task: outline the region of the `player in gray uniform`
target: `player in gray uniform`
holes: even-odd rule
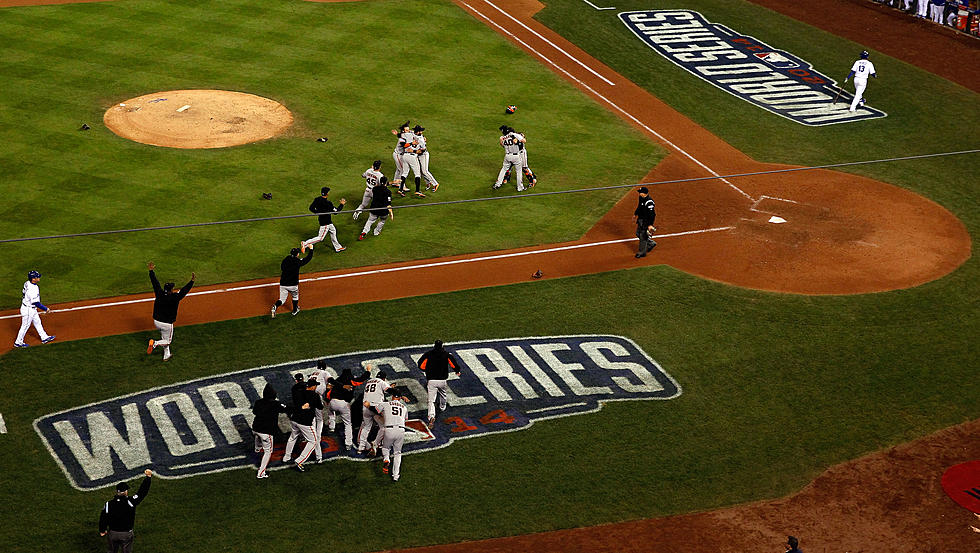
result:
[[[526,144],[526,143],[519,143],[522,160],[524,164],[524,173],[529,183],[529,187],[534,187],[537,181],[536,176],[529,166]],[[509,170],[503,179],[503,184],[508,184],[511,177],[511,173]],[[518,135],[526,141],[526,137],[523,132],[513,131]]]
[[[383,465],[383,472],[387,474],[390,470],[393,481],[398,481],[400,477],[401,453],[404,441],[405,424],[408,411],[406,404],[409,400],[397,390],[392,388],[393,397],[389,401],[381,403],[379,407],[384,426],[384,437],[382,443]],[[392,449],[394,459],[392,464],[391,459]]]
[[[374,425],[378,424],[379,428],[377,435],[370,448],[373,457],[383,437],[384,431],[378,407],[385,399],[385,392],[392,386],[386,381],[386,371],[379,371],[376,377],[367,380],[364,384],[362,411],[362,420],[358,435],[357,453],[364,453],[368,447],[368,437]],[[370,365],[366,368],[370,371]]]
[[[509,170],[514,169],[514,178],[516,179],[517,191],[523,191],[523,176],[524,160],[521,154],[521,147],[527,140],[506,125],[503,125],[499,128],[502,134],[499,139],[500,145],[505,149],[505,157],[496,181],[492,188],[495,190],[501,188],[505,176]]]
[[[361,176],[365,179],[366,187],[361,204],[354,210],[353,215],[354,220],[358,219],[361,213],[370,206],[373,195],[373,188],[384,181],[386,182],[386,177],[379,171],[382,163],[380,160],[375,160],[371,168],[367,169]]]
[[[413,132],[401,133],[399,141],[403,148],[401,173],[398,176],[399,190],[399,194],[403,196],[409,191],[408,187],[404,184],[410,170],[414,173],[415,191],[414,196],[424,198],[425,196],[421,191],[421,170],[418,155],[418,138]],[[416,128],[422,128],[417,125]]]
[[[416,151],[421,171],[421,175],[426,181],[426,190],[437,191],[439,184],[429,170],[429,155],[426,138],[423,134],[424,128],[417,124],[413,129],[416,141]]]
[[[391,184],[399,185],[399,192],[401,192],[401,186],[402,182],[400,179],[403,167],[403,163],[402,156],[404,152],[404,145],[403,136],[411,134],[410,127],[410,121],[407,121],[397,128],[390,131],[398,138],[393,153],[393,157],[395,164],[395,168]]]

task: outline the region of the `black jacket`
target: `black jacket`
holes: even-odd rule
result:
[[[153,310],[153,319],[160,322],[173,324],[176,320],[179,302],[184,298],[193,286],[193,280],[190,281],[177,292],[166,293],[162,288],[153,270],[149,270],[149,276],[154,290],[155,300]]]
[[[391,193],[386,185],[378,184],[380,185],[374,187],[372,191],[373,194],[371,204],[371,213],[377,216],[388,215],[388,210],[391,206]]]
[[[335,381],[331,395],[331,399],[338,399],[347,402],[351,402],[355,395],[354,388],[361,385],[366,381],[371,378],[371,373],[366,371],[356,378],[354,377],[349,369],[344,369]]]
[[[118,495],[105,504],[100,514],[99,525],[99,532],[103,533],[109,530],[120,532],[130,531],[134,529],[135,515],[135,508],[146,496],[150,487],[151,478],[145,476],[137,492],[129,496]]]
[[[335,207],[328,199],[320,195],[319,197],[315,198],[309,207],[309,210],[313,213],[320,214],[318,218],[319,225],[322,226],[332,224],[332,219],[331,214],[341,211],[343,209],[343,205]]]
[[[637,224],[644,227],[649,226],[654,224],[656,216],[655,209],[655,203],[653,199],[648,196],[644,198],[640,195],[637,207],[633,214],[637,217]]]
[[[306,426],[312,425],[315,415],[315,409],[323,409],[323,404],[320,395],[314,391],[303,388],[298,394],[294,393],[293,399],[294,403],[294,410],[291,418],[295,423]],[[302,406],[307,403],[309,404],[309,409],[303,409]]]
[[[255,416],[252,426],[253,430],[258,433],[274,435],[279,432],[278,421],[278,417],[280,413],[286,413],[290,411],[286,405],[275,399],[260,398],[252,407],[252,412]]]
[[[450,370],[455,373],[459,373],[460,369],[458,364],[453,355],[444,349],[433,349],[423,354],[418,363],[420,369],[425,372],[427,380],[447,380]]]
[[[311,249],[303,259],[290,255],[284,258],[281,263],[281,270],[280,285],[285,286],[294,286],[298,285],[299,279],[299,272],[300,268],[311,260],[313,255],[313,250]]]

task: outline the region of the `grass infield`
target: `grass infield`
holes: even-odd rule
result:
[[[0,435],[3,513],[0,540],[8,550],[95,550],[97,511],[111,491],[79,492],[70,487],[29,424],[40,415],[174,382],[311,356],[429,342],[562,334],[619,334],[633,339],[682,385],[684,394],[667,402],[619,402],[595,414],[542,422],[520,432],[462,441],[442,450],[406,457],[401,481],[394,487],[364,463],[333,462],[302,475],[279,473],[259,484],[248,469],[155,484],[137,516],[140,550],[264,551],[276,545],[313,547],[325,551],[362,551],[508,535],[702,510],[792,493],[833,464],[979,416],[980,384],[976,378],[978,263],[973,259],[945,278],[910,290],[842,297],[801,297],[732,288],[661,267],[302,312],[300,317],[247,319],[178,329],[174,360],[165,365],[142,353],[148,333],[50,345],[0,356],[5,391],[0,406],[9,433]],[[135,194],[143,195],[138,210],[119,209],[126,217],[194,217],[286,206],[300,213],[324,176],[359,174],[365,159],[382,158],[390,168],[388,129],[417,104],[399,94],[404,85],[465,90],[460,99],[484,95],[493,111],[474,115],[444,100],[438,105],[453,114],[418,115],[422,122],[448,149],[433,160],[433,172],[459,197],[488,193],[486,183],[461,184],[494,176],[500,157],[493,145],[498,107],[515,102],[522,118],[528,104],[503,93],[508,85],[562,103],[535,105],[526,124],[541,144],[530,151],[536,170],[580,187],[591,166],[560,148],[579,125],[610,125],[602,168],[655,159],[659,151],[447,2],[384,1],[355,4],[220,2],[207,4],[121,1],[102,4],[7,10],[0,19],[0,38],[21,40],[0,63],[0,74],[19,86],[4,87],[0,152],[11,173],[4,212],[23,217],[2,229],[102,226],[97,217],[70,217],[71,202],[95,195],[98,215]],[[871,84],[868,98],[890,116],[873,122],[808,129],[748,106],[684,73],[640,44],[612,14],[572,0],[551,2],[540,19],[689,116],[762,161],[812,164],[974,147],[977,94],[873,52],[880,78]],[[175,152],[129,143],[95,127],[82,141],[74,135],[75,113],[47,105],[55,100],[101,117],[99,102],[126,98],[139,80],[147,90],[177,88],[172,82],[198,67],[180,86],[243,88],[278,99],[284,81],[294,81],[297,101],[287,101],[311,136],[293,136],[220,152]],[[231,271],[229,257],[255,260],[232,268],[269,276],[288,241],[306,236],[312,225],[294,222],[236,228],[236,241],[201,231],[147,235],[139,247],[116,239],[3,249],[4,295],[18,290],[27,263],[63,262],[66,276],[43,280],[46,300],[145,289],[142,261],[151,256],[177,274],[205,263]],[[403,231],[386,233],[359,262],[541,241],[577,235],[606,207],[578,198],[561,208],[585,210],[552,217],[548,211],[504,219],[482,207],[453,214],[450,222],[413,215]],[[841,79],[861,47],[744,2],[692,0],[682,6],[797,54]],[[851,169],[919,192],[956,213],[975,235],[980,214],[974,158],[963,157]],[[376,70],[377,86],[341,89],[345,71],[323,64],[324,55],[353,43],[377,58],[337,60]],[[397,66],[389,49],[421,35],[435,72],[421,76],[406,72],[397,85],[389,75]],[[331,120],[344,121],[348,143],[336,156],[311,139]],[[118,72],[114,79],[96,71],[86,51],[121,44]],[[58,289],[73,277],[67,266],[89,256],[103,278],[87,277],[86,289]],[[252,204],[239,183],[271,182],[284,204]],[[196,183],[166,207],[151,200],[186,178]],[[40,40],[41,30],[82,45],[79,56]],[[516,226],[472,236],[462,229],[489,223]],[[437,50],[463,44],[479,52],[470,58]],[[262,37],[279,45],[267,57],[251,47]],[[345,103],[317,101],[319,89],[329,89]],[[366,528],[364,518],[386,520],[383,533]],[[248,39],[222,44],[225,27]],[[52,83],[77,81],[85,82],[70,93]],[[38,202],[61,214],[44,222]],[[8,119],[36,130],[29,141]],[[649,4],[627,1],[618,9],[649,9]],[[391,22],[412,32],[396,38]],[[220,75],[244,75],[229,86]],[[248,184],[253,197],[267,188]],[[634,179],[627,170],[609,179]],[[183,32],[160,35],[172,25]],[[90,89],[100,79],[105,93]]]

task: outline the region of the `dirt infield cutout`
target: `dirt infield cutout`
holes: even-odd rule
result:
[[[104,122],[111,131],[120,136],[137,142],[159,146],[188,149],[229,147],[263,140],[279,135],[293,123],[293,116],[286,107],[272,100],[247,93],[216,90],[176,90],[149,94],[123,101],[110,107],[104,114]]]

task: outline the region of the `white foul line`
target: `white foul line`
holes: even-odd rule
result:
[[[0,415],[0,434],[4,434],[7,433],[7,429],[1,413]]]
[[[488,0],[482,0],[487,4],[531,33],[545,42],[588,71],[611,86],[616,86],[613,82],[607,79],[591,68],[558,46],[506,12]]]
[[[617,9],[614,7],[599,7],[594,4],[588,0],[582,0],[590,6],[597,10],[612,10]]]
[[[562,246],[527,251],[498,254],[454,260],[425,263],[395,267],[376,269],[301,279],[300,282],[309,282],[347,278],[444,266],[484,261],[488,261],[563,251],[635,241],[639,240],[634,237],[628,238]],[[51,311],[57,313],[150,302],[154,301],[153,297],[127,300],[65,308]],[[192,292],[187,296],[204,295],[279,286],[277,282],[266,283],[240,286]],[[732,226],[712,228],[655,235],[654,238],[664,238],[732,230]],[[19,318],[19,314],[0,316],[0,320]]]
[[[756,200],[715,171],[674,143],[639,120],[634,116],[570,73],[526,42],[493,21],[487,16],[472,6],[461,0],[462,4],[484,19],[490,24],[538,56],[557,70],[627,117],[636,124],[657,138],[663,143],[672,148],[751,201]]]

